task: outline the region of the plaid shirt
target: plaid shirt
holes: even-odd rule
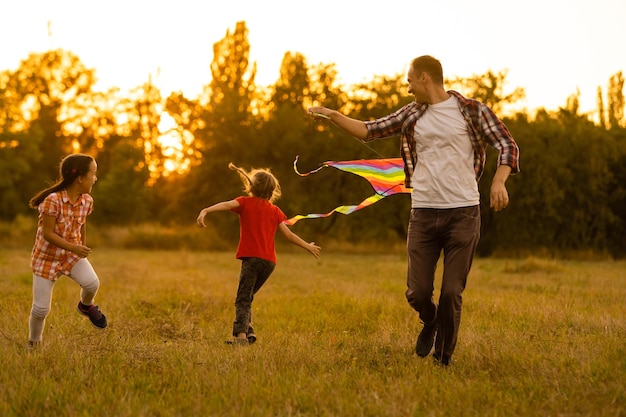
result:
[[[459,108],[468,126],[469,135],[474,152],[474,166],[477,182],[483,174],[486,158],[486,144],[492,145],[499,153],[498,165],[510,165],[512,174],[519,172],[519,150],[518,146],[505,125],[493,112],[490,108],[477,100],[465,98],[456,91],[451,90],[447,92],[458,99]],[[415,150],[414,128],[416,122],[428,108],[428,104],[414,101],[387,116],[374,120],[365,122],[368,129],[368,134],[365,142],[401,134],[401,155],[404,161],[405,183],[406,188],[412,188],[411,181],[414,168],[417,163],[417,156]]]
[[[35,275],[51,280],[56,280],[63,274],[67,276],[80,257],[74,253],[63,249],[47,241],[43,235],[43,215],[56,217],[54,232],[69,242],[76,244],[82,244],[81,228],[85,224],[87,216],[93,211],[93,198],[88,194],[82,194],[74,204],[70,202],[66,190],[49,194],[38,207],[39,215],[37,232],[31,258],[31,267]]]

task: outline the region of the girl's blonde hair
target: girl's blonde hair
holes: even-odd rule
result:
[[[229,163],[228,167],[232,170],[237,171],[244,184],[244,192],[250,196],[252,196],[265,199],[272,203],[279,199],[281,195],[281,188],[278,181],[268,168],[262,169],[253,169],[250,173],[236,166],[232,163]]]

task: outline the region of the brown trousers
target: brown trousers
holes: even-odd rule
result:
[[[451,357],[456,345],[461,318],[462,296],[480,235],[480,206],[473,206],[450,209],[411,209],[407,241],[408,262],[406,298],[409,304],[418,313],[421,320],[428,325],[437,319],[438,329],[435,344],[435,357]],[[438,306],[433,297],[435,270],[442,251],[444,257],[443,276]]]

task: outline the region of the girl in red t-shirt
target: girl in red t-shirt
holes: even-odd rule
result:
[[[230,344],[245,345],[253,344],[256,340],[251,317],[251,306],[254,296],[270,276],[276,266],[276,257],[274,237],[278,228],[288,241],[306,250],[318,259],[321,248],[313,242],[308,243],[292,232],[284,222],[287,218],[280,208],[273,204],[281,195],[280,184],[269,169],[254,169],[249,173],[231,163],[229,168],[238,172],[244,184],[244,190],[247,195],[212,205],[201,210],[197,219],[197,225],[205,227],[205,216],[212,212],[229,210],[238,214],[240,221],[240,238],[236,255],[242,262],[235,305],[236,309],[232,333],[233,339],[226,342]]]

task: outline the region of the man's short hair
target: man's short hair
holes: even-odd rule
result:
[[[411,63],[411,67],[416,75],[420,73],[424,72],[428,73],[430,77],[434,82],[438,83],[443,84],[444,81],[443,76],[443,70],[440,61],[433,57],[429,55],[425,55],[413,59]]]

